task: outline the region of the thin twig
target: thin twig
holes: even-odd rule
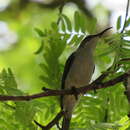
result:
[[[62,130],[62,128],[60,128],[59,121],[56,125],[59,130]]]
[[[62,111],[58,113],[54,119],[45,126],[42,125],[35,120],[34,119],[35,124],[39,126],[41,128],[43,129],[41,130],[48,130],[53,127],[53,126],[58,124],[59,121],[64,114],[64,112]]]
[[[121,32],[122,34],[124,31],[125,27],[128,15],[129,7],[129,0],[127,0],[126,12],[124,24],[122,29]]]
[[[34,123],[41,128],[45,127],[43,126],[35,120],[34,119]]]
[[[130,58],[124,58],[120,60],[120,62],[125,61],[130,61]]]

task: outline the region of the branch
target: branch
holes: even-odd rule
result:
[[[73,89],[63,90],[56,90],[48,89],[44,92],[43,92],[31,95],[25,96],[10,96],[0,95],[0,101],[28,101],[39,98],[51,96],[55,96],[68,95],[73,95],[75,94],[75,90],[74,92]],[[101,77],[102,75],[93,82],[91,84],[84,86],[80,88],[76,88],[76,93],[77,91],[79,95],[80,94],[84,94],[89,91],[92,90],[100,89],[109,87],[121,82],[123,82],[125,78],[126,79],[129,75],[130,77],[130,74],[125,73],[115,78],[110,80],[103,83],[101,82],[102,78]]]
[[[124,82],[123,81],[126,91],[124,93],[126,96],[128,100],[128,101],[130,105],[130,77],[129,77],[125,79]],[[129,109],[128,117],[130,118],[130,111]],[[130,70],[128,73],[130,74]]]
[[[91,12],[88,8],[86,4],[86,1],[84,0],[79,1],[81,0],[68,0],[70,1],[62,0],[53,0],[53,1],[47,4],[46,4],[43,2],[38,2],[40,3],[36,2],[38,3],[40,7],[52,9],[54,9],[62,5],[62,4],[71,2],[77,5],[79,9],[83,11],[85,14],[87,16],[91,18],[94,18],[93,14]]]
[[[124,31],[125,27],[128,15],[129,7],[129,0],[127,0],[127,3],[126,12],[124,24],[121,32],[122,34]]]
[[[41,130],[48,130],[53,127],[53,126],[58,124],[59,121],[64,114],[64,112],[62,111],[60,112],[56,115],[56,116],[50,123],[45,126],[43,126],[35,120],[34,119],[35,124],[39,126],[41,128],[43,129]]]
[[[120,60],[120,62],[125,61],[130,61],[130,58],[124,58]]]
[[[124,81],[124,85],[126,88],[125,94],[126,94],[129,104],[130,102],[130,77],[129,77]],[[128,73],[130,74],[130,70]]]

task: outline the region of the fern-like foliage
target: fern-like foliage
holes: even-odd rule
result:
[[[41,63],[40,64],[41,70],[42,68],[43,73],[40,77],[40,78],[43,82],[43,86],[50,88],[57,89],[59,89],[61,86],[61,79],[64,67],[65,62],[67,58],[74,49],[77,48],[78,45],[81,41],[86,35],[85,29],[86,31],[85,19],[82,15],[77,12],[75,12],[74,19],[74,24],[72,24],[72,22],[66,15],[62,14],[59,19],[60,19],[59,23],[52,23],[51,28],[50,30],[41,31],[40,29],[35,29],[39,35],[42,39],[41,45],[37,51],[36,50],[35,54],[42,54],[43,56],[42,60],[44,61]],[[46,122],[49,122],[52,118],[60,109],[59,105],[59,101],[57,97],[53,97],[55,98],[51,98],[43,99],[43,103],[44,103],[46,107],[43,108],[40,113],[38,117],[39,117],[39,122],[41,122],[41,120],[46,120]],[[44,112],[48,114],[41,114],[42,113],[43,113]]]
[[[18,130],[23,129],[30,129],[34,130],[35,128],[33,124],[32,125],[33,118],[35,115],[36,111],[36,107],[33,102],[27,103],[29,102],[15,102],[11,101],[13,102],[1,102],[0,105],[0,114],[1,112],[0,121],[0,129],[5,130],[5,129],[14,130],[17,128]],[[5,95],[12,95],[16,96],[20,95],[24,95],[25,93],[18,89],[17,84],[17,83],[13,74],[10,68],[8,70],[4,69],[1,71],[0,76],[0,94]]]
[[[40,77],[42,80],[44,85],[51,88],[60,88],[60,84],[63,70],[65,61],[70,54],[78,45],[86,35],[87,31],[85,27],[89,27],[84,23],[87,23],[84,17],[77,12],[75,12],[74,19],[73,23],[66,15],[62,14],[60,17],[60,20],[58,25],[55,23],[52,24],[52,30],[43,32],[41,30],[37,31],[42,36],[44,43],[44,48],[43,44],[38,51],[38,54],[43,51],[43,63],[40,65],[42,69],[44,74]],[[119,120],[123,120],[125,118],[124,122],[129,126],[128,119],[126,116],[128,112],[128,104],[126,96],[124,94],[125,89],[121,83],[112,88],[100,90],[95,94],[92,92],[81,98],[80,102],[77,106],[75,110],[74,116],[72,121],[71,126],[74,130],[80,129],[91,130],[98,130],[103,129],[101,130],[112,129],[123,129],[124,126],[122,126]],[[105,70],[107,66],[113,65],[116,73],[111,75],[108,79],[119,75],[127,69],[125,68],[129,68],[129,63],[124,62],[122,66],[123,66],[124,71],[117,71],[121,68],[118,66],[120,59],[124,58],[129,57],[130,52],[129,47],[129,42],[123,37],[130,36],[129,31],[125,31],[123,34],[118,32],[109,36],[105,37],[104,39],[100,39],[96,51],[96,58],[97,64],[101,71]],[[50,101],[57,110],[58,105],[55,105],[56,101]],[[53,109],[52,115],[58,111]],[[49,97],[48,102],[51,100],[56,100]],[[117,24],[120,24],[122,23],[118,20]],[[121,26],[117,25],[118,30]],[[48,114],[50,112],[48,108]],[[92,26],[91,29],[88,30],[92,30]]]
[[[66,15],[62,14],[59,19],[59,23],[53,22],[51,26],[51,29],[43,31],[39,29],[35,29],[41,38],[42,40],[41,44],[38,50],[35,52],[40,60],[41,63],[39,64],[41,68],[43,73],[39,76],[42,81],[44,87],[55,89],[60,89],[61,85],[61,80],[65,62],[67,58],[78,46],[87,33],[92,33],[95,31],[96,21],[97,20],[93,19],[90,24],[89,20],[79,13],[75,12],[73,20],[70,20]],[[127,115],[129,108],[127,99],[124,93],[125,89],[122,83],[120,83],[111,88],[104,89],[98,90],[96,94],[94,92],[90,92],[85,95],[81,97],[81,99],[74,112],[73,117],[71,124],[71,128],[74,130],[84,129],[85,130],[112,130],[116,129],[123,130],[130,128],[130,121]],[[7,129],[12,130],[18,129],[19,130],[35,130],[36,126],[34,125],[33,120],[36,119],[40,123],[44,125],[48,123],[60,110],[60,105],[59,101],[57,97],[47,97],[49,98],[38,99],[33,101],[25,102],[0,102],[0,129],[5,130]],[[127,71],[130,67],[129,60],[122,60],[130,57],[130,43],[128,39],[130,32],[127,28],[130,23],[129,19],[126,21],[125,30],[123,33],[119,33],[122,28],[121,21],[121,15],[117,21],[117,33],[108,36],[103,39],[100,39],[95,53],[96,65],[101,70],[99,71],[104,71],[108,66],[113,65],[111,74],[104,80],[108,80],[121,74],[122,73]],[[0,94],[5,95],[26,95],[18,87],[17,83],[11,69],[7,70],[3,69],[0,74]],[[53,129],[56,130],[55,126]]]

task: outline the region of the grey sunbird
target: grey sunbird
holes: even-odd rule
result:
[[[112,28],[113,27],[110,27],[97,34],[91,35],[86,36],[82,41],[78,48],[77,47],[76,51],[71,54],[67,60],[65,64],[64,72],[63,72],[61,85],[62,89],[67,89],[83,87],[83,86],[88,85],[92,77],[94,70],[95,66],[93,56],[94,50],[96,46],[98,39],[108,30]],[[74,95],[64,95],[66,96],[61,96],[61,108],[65,113],[63,117],[62,126],[62,130],[69,130],[71,117],[72,117],[72,113],[75,106],[78,101]],[[79,99],[79,96],[78,97]]]

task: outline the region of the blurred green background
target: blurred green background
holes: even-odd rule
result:
[[[18,0],[11,0],[9,4],[4,10],[1,10],[0,15],[0,28],[1,32],[0,39],[1,44],[3,44],[0,50],[0,69],[11,67],[13,71],[17,78],[18,86],[22,89],[28,92],[33,92],[39,89],[40,89],[41,85],[40,81],[38,77],[41,72],[39,65],[38,67],[39,60],[37,56],[33,54],[36,51],[40,44],[41,40],[37,35],[33,28],[37,27],[40,28],[44,30],[46,28],[47,30],[50,26],[51,22],[56,20],[57,18],[58,13],[57,9],[53,10],[47,9],[41,7],[36,3],[31,2],[24,6],[24,4],[22,8],[22,1]],[[25,3],[26,4],[26,0]]]

